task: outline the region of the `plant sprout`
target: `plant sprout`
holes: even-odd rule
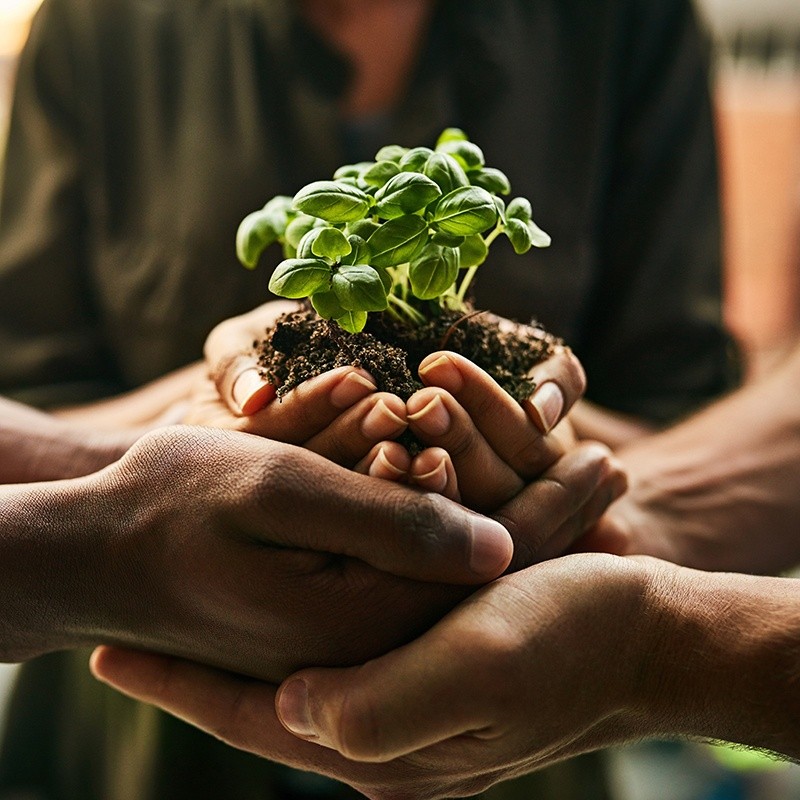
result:
[[[364,328],[369,312],[384,311],[415,323],[424,322],[431,303],[450,310],[466,310],[465,299],[478,267],[486,260],[490,245],[503,233],[517,254],[550,244],[550,237],[533,222],[530,201],[518,196],[506,204],[501,196],[510,194],[510,182],[500,170],[485,166],[483,153],[460,129],[449,128],[441,134],[435,148],[387,146],[378,151],[374,161],[342,166],[331,179],[305,185],[293,198],[279,195],[241,221],[237,234],[237,256],[246,267],[254,269],[263,251],[274,242],[282,243],[285,259],[275,268],[268,286],[273,293],[291,299],[309,298],[320,318],[333,319],[345,330],[354,334]]]

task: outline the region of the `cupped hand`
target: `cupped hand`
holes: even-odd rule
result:
[[[644,601],[649,573],[636,562],[607,555],[583,554],[552,560],[495,581],[470,597],[419,639],[363,666],[346,669],[305,669],[286,680],[276,695],[274,687],[188,662],[108,647],[94,653],[94,675],[135,697],[156,704],[240,748],[302,769],[313,770],[343,780],[374,800],[417,800],[472,795],[498,782],[572,756],[632,738],[637,734],[637,716],[627,712],[637,704],[637,677],[647,658],[649,643],[643,631],[631,638],[630,626],[649,612]]]
[[[377,493],[373,480],[342,468],[306,450],[253,436],[197,427],[162,429],[141,439],[118,463],[86,479],[86,496],[106,499],[87,514],[88,572],[98,578],[85,584],[91,624],[84,643],[101,641],[127,643],[274,680],[300,665],[357,663],[402,642],[424,630],[472,589],[457,584],[478,585],[502,573],[512,557],[512,541],[503,526],[436,495],[387,483]]]

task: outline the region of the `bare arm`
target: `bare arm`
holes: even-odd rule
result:
[[[613,506],[605,522],[587,542],[590,547],[622,553],[643,553],[702,569],[773,573],[787,569],[800,562],[800,540],[797,536],[797,521],[800,517],[800,347],[784,366],[757,384],[747,386],[672,429],[639,441],[617,452],[630,474],[630,492]]]

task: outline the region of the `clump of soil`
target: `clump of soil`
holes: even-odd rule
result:
[[[533,366],[548,357],[561,341],[536,325],[515,326],[513,330],[501,329],[496,318],[488,313],[475,311],[466,314],[442,311],[421,325],[410,325],[385,314],[371,314],[364,332],[352,334],[342,331],[336,323],[320,319],[309,305],[295,312],[281,316],[263,341],[255,343],[262,373],[277,387],[278,398],[304,381],[336,367],[351,365],[365,369],[377,382],[378,390],[391,392],[406,400],[422,386],[417,377],[417,368],[426,355],[439,350],[449,350],[465,356],[486,371],[515,399],[522,400],[531,394],[536,385],[525,376]]]

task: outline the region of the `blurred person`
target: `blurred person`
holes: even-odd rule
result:
[[[135,387],[197,358],[207,331],[222,318],[250,309],[264,295],[265,276],[238,268],[232,245],[239,219],[268,198],[330,173],[343,162],[371,158],[379,145],[432,143],[444,127],[461,126],[508,175],[516,191],[532,198],[556,244],[549,253],[521,258],[499,250],[476,289],[479,305],[524,321],[533,315],[572,345],[588,369],[591,400],[619,415],[597,411],[580,432],[612,436],[616,442],[682,415],[732,385],[730,342],[721,324],[715,153],[706,79],[706,49],[688,2],[509,2],[382,0],[179,3],[173,0],[44,0],[19,65],[10,127],[0,220],[0,390],[20,400],[51,407],[89,402]],[[345,787],[321,786],[228,749],[165,717],[160,718],[86,682],[84,663],[57,655],[25,667],[12,711],[0,771],[0,787],[62,797],[130,798],[130,774],[136,774],[136,797],[354,796]],[[530,777],[524,786],[498,788],[492,796],[605,797],[602,763],[593,759]],[[51,743],[32,752],[29,741]],[[75,409],[73,419],[98,411]]]

